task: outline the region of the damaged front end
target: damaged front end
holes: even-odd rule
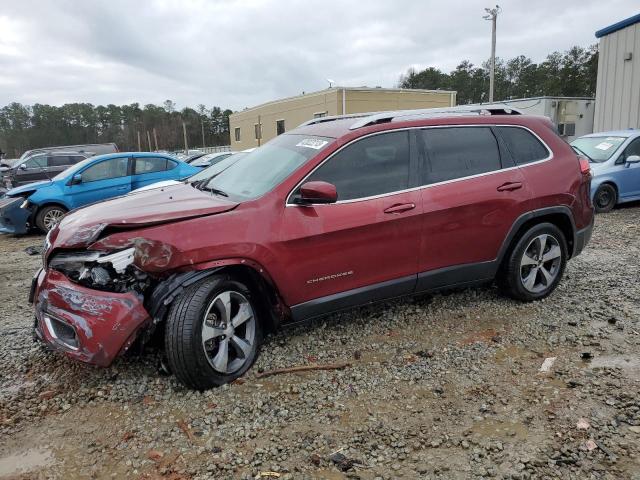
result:
[[[24,234],[28,232],[30,219],[32,214],[32,210],[27,199],[21,196],[11,196],[0,199],[0,233],[19,234]]]
[[[135,248],[131,247],[120,251],[107,253],[89,250],[77,251],[58,251],[47,257],[45,268],[34,279],[34,296],[36,315],[36,335],[56,350],[60,350],[77,360],[106,367],[119,355],[127,351],[141,332],[147,330],[152,323],[144,303],[144,293],[156,284],[156,280],[135,265]]]
[[[152,282],[148,274],[140,270],[134,265],[135,247],[113,253],[105,254],[94,251],[68,252],[60,252],[49,258],[48,264],[49,268],[63,273],[69,280],[85,287],[103,291],[119,293],[134,292],[142,295]]]

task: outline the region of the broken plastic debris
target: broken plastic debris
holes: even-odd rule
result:
[[[280,478],[281,474],[277,472],[269,471],[265,471],[267,472],[261,472],[253,478],[257,480],[263,478]]]
[[[590,424],[589,423],[586,419],[582,418],[580,418],[577,422],[576,427],[581,430],[585,430],[590,428]]]
[[[539,370],[541,372],[549,372],[551,369],[557,357],[547,357],[543,362]]]

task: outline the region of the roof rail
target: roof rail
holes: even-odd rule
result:
[[[303,123],[298,126],[299,127],[311,125],[333,121],[354,118],[360,118],[367,117],[375,113],[380,113],[378,112],[374,112],[372,113],[371,112],[367,113],[349,114],[344,115],[326,116],[314,118]]]
[[[454,116],[483,115],[519,115],[523,113],[522,111],[505,104],[493,104],[489,105],[473,105],[439,108],[408,110],[381,112],[369,114],[354,123],[350,126],[350,130],[352,130],[376,124],[397,121],[407,121],[431,117]]]
[[[521,110],[505,104],[486,105],[468,105],[451,107],[407,110],[376,112],[356,113],[352,114],[328,116],[314,118],[299,125],[299,127],[346,119],[360,119],[350,126],[351,130],[379,123],[383,123],[393,121],[405,121],[422,118],[448,116],[481,115],[511,115],[524,114]]]

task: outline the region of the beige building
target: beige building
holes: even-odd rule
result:
[[[598,53],[599,51],[594,124],[594,132],[633,128],[640,128],[640,14],[631,17],[597,31],[595,35],[599,40]]]
[[[256,147],[280,134],[293,129],[310,119],[325,116],[382,111],[450,107],[456,104],[456,91],[400,89],[334,87],[325,90],[269,102],[230,115],[230,123],[231,149],[235,151]]]

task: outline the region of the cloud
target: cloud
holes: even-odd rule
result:
[[[473,0],[444,2],[411,0],[325,1],[262,0],[222,1],[198,0],[133,2],[125,0],[62,0],[57,2],[25,0],[5,3],[0,13],[0,105],[11,102],[60,104],[69,102],[158,104],[169,97],[180,106],[203,104],[239,109],[277,98],[325,88],[328,77],[345,86],[394,86],[407,68],[433,66],[449,71],[465,58],[479,65],[489,56],[490,23],[482,19],[484,4]],[[498,56],[508,58],[522,54],[540,62],[551,51],[596,43],[594,31],[638,12],[635,0],[535,1],[511,0],[502,4],[503,10],[498,20]]]

